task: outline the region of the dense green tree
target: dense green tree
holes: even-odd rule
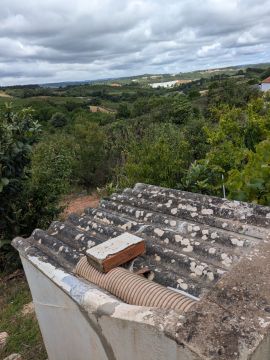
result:
[[[188,92],[188,96],[190,100],[192,100],[200,97],[201,96],[199,91],[197,91],[199,90],[194,88],[192,89]]]
[[[25,184],[22,196],[24,200],[23,211],[23,223],[27,226],[28,230],[37,227],[46,228],[53,219],[58,215],[61,210],[60,203],[60,199],[62,195],[67,193],[70,189],[73,181],[76,181],[73,177],[73,172],[75,161],[75,148],[74,139],[70,136],[58,134],[54,134],[47,137],[37,144],[34,149],[31,161],[31,168],[29,172],[29,178]]]
[[[32,146],[38,137],[40,129],[39,125],[32,117],[33,113],[31,109],[24,109],[18,112],[14,112],[10,106],[0,118],[0,242],[18,233],[19,228],[16,223],[16,219],[21,208],[16,206],[20,198],[26,176],[26,169],[30,161]]]
[[[218,106],[222,104],[226,104],[230,106],[245,107],[248,101],[259,96],[260,96],[259,90],[255,87],[249,85],[244,81],[239,81],[231,79],[229,79],[216,82],[212,83],[209,87],[208,100],[208,107]]]
[[[75,110],[80,108],[81,106],[81,104],[77,102],[73,101],[70,101],[70,100],[66,102],[65,105],[64,105],[68,112],[71,112]]]
[[[256,144],[265,139],[269,136],[269,113],[261,114],[263,105],[260,99],[250,101],[245,110],[226,105],[213,109],[213,113],[218,123],[211,126],[205,126],[206,140],[208,144],[208,151],[203,159],[200,160],[189,168],[184,181],[186,190],[190,185],[190,189],[195,189],[213,195],[222,196],[222,186],[226,181],[231,170],[236,169],[241,171],[247,162],[250,150],[255,150]]]
[[[73,132],[76,146],[76,157],[75,170],[76,176],[80,184],[84,185],[88,188],[103,184],[108,175],[105,145],[105,134],[101,127],[98,124],[81,120],[75,124]]]
[[[126,105],[128,104],[120,104],[118,107],[118,114],[117,114],[119,118],[126,118],[130,117],[131,113],[128,106]]]
[[[190,119],[191,121],[192,115],[193,117],[192,105],[188,98],[184,95],[181,95],[181,94],[174,97],[173,100],[170,110],[171,119],[175,124],[179,125],[183,124],[187,124]]]
[[[222,187],[224,183],[223,178],[223,174],[220,168],[214,165],[209,165],[209,160],[203,160],[199,161],[195,161],[192,163],[182,179],[180,188],[184,190],[206,194],[210,195],[214,195],[222,197],[223,195],[223,189]]]
[[[125,153],[126,161],[123,167],[120,171],[120,182],[122,186],[131,186],[138,182],[142,182],[170,187],[177,187],[180,182],[185,170],[189,163],[189,147],[182,134],[176,126],[169,123],[157,125],[157,124],[150,125],[143,137],[140,141],[131,141],[128,145]]]
[[[54,134],[47,137],[36,145],[34,149],[31,161],[31,186],[38,188],[45,187],[46,184],[46,191],[49,197],[51,192],[56,196],[57,196],[66,192],[69,188],[72,176],[75,157],[75,151],[76,145],[72,137],[62,134]]]
[[[256,152],[249,151],[247,163],[242,170],[234,169],[230,171],[228,180],[226,185],[229,190],[229,196],[233,199],[258,203],[264,205],[270,205],[270,138],[259,143],[256,147]]]
[[[209,146],[207,139],[208,141],[207,135],[204,129],[204,128],[206,124],[206,120],[200,116],[196,116],[198,117],[193,117],[186,125],[183,129],[183,133],[190,146],[190,154],[192,161],[197,160],[204,158],[206,154],[209,150],[210,144]]]
[[[53,114],[50,120],[50,124],[56,128],[63,127],[66,125],[67,125],[68,120],[66,115],[62,113],[58,112],[54,114]]]
[[[41,102],[42,103],[37,103],[32,106],[35,110],[34,117],[36,119],[43,124],[49,122],[52,116],[55,111],[55,108],[52,106],[50,106]]]
[[[270,67],[267,68],[267,69],[262,72],[260,76],[261,80],[263,80],[270,76]]]
[[[151,111],[151,107],[147,98],[140,98],[134,102],[132,110],[132,117],[135,117],[143,115]]]

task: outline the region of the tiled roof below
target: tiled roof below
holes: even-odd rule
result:
[[[268,77],[261,82],[263,83],[270,83],[270,76]]]

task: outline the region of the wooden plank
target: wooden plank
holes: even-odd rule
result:
[[[97,269],[102,272],[106,273],[112,269],[120,265],[124,264],[142,254],[145,252],[145,241],[141,238],[132,234],[126,232],[117,237],[113,238],[93,247],[87,251],[86,255],[89,263]]]

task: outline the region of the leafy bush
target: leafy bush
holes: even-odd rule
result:
[[[193,164],[189,169],[184,180],[184,186],[186,190],[197,191],[212,195],[221,196],[223,195],[222,187],[227,180],[229,173],[234,169],[241,171],[246,164],[251,150],[255,150],[256,144],[265,139],[269,136],[269,124],[267,112],[262,114],[263,105],[260,100],[252,100],[246,107],[246,109],[241,109],[224,105],[218,108],[213,109],[213,114],[219,123],[206,126],[204,128],[209,149],[204,158]]]
[[[246,83],[231,79],[226,80],[212,83],[209,87],[208,101],[210,107],[214,106],[218,106],[222,104],[226,104],[230,106],[242,107],[246,107],[247,104],[251,99],[255,99],[259,97],[259,90],[255,87],[250,86]]]
[[[182,134],[176,126],[171,124],[166,124],[154,125],[149,125],[149,127],[141,140],[137,141],[134,138],[128,145],[125,153],[126,161],[122,169],[118,169],[118,174],[120,178],[120,183],[122,187],[128,186],[132,186],[137,182],[143,182],[162,186],[175,187],[179,184],[183,175],[184,171],[188,166],[189,162],[189,147]]]
[[[190,119],[191,121],[192,115],[193,117],[193,112],[191,103],[187,97],[183,95],[179,95],[174,97],[172,105],[170,111],[171,118],[174,123],[179,125],[183,124],[187,124]]]
[[[33,120],[31,108],[15,113],[9,108],[1,118],[0,127],[0,177],[2,185],[0,191],[0,258],[1,262],[0,271],[7,268],[11,270],[13,265],[18,263],[18,257],[9,245],[12,238],[18,235],[29,236],[33,229],[37,227],[47,227],[60,211],[59,203],[60,195],[68,191],[72,175],[75,154],[74,143],[71,139],[59,134],[45,138],[35,146],[40,130],[38,123]]]
[[[103,184],[108,176],[108,167],[105,148],[105,134],[101,127],[98,124],[82,120],[75,124],[73,132],[74,134],[76,146],[76,162],[74,166],[74,170],[79,183],[88,188]]]
[[[118,118],[126,118],[130,117],[131,113],[130,110],[126,104],[121,103],[118,107],[118,110],[117,114]]]
[[[204,129],[206,122],[203,118],[199,116],[200,117],[193,117],[186,125],[183,129],[183,131],[185,138],[189,142],[190,148],[190,153],[192,160],[196,160],[204,158],[210,147],[208,143],[207,142],[207,135]]]
[[[249,151],[248,161],[244,168],[241,170],[234,169],[230,172],[228,180],[226,185],[229,190],[229,194],[231,198],[244,201],[255,202],[264,205],[270,205],[270,139],[263,141],[256,146],[256,152]]]
[[[47,227],[52,220],[58,215],[61,210],[59,202],[61,196],[69,191],[73,180],[73,171],[75,159],[75,150],[74,140],[70,137],[58,134],[48,137],[35,146],[33,153],[31,165],[30,176],[25,186],[23,194],[24,202],[23,215],[23,221],[30,230],[36,227]]]
[[[54,114],[53,114],[50,120],[50,124],[56,128],[63,127],[66,125],[67,125],[68,120],[65,114],[58,112]]]
[[[4,239],[8,239],[18,232],[17,223],[16,221],[21,209],[17,208],[16,205],[21,196],[24,182],[26,178],[26,168],[30,161],[32,146],[37,139],[40,129],[39,124],[33,120],[31,109],[25,109],[19,112],[13,112],[12,108],[8,107],[0,119],[0,205],[0,248],[3,243]]]
[[[55,135],[51,135],[37,144],[34,149],[31,162],[31,186],[36,187],[41,187],[46,186],[47,191],[56,194],[62,194],[68,191],[70,187],[75,156],[75,145],[73,139],[66,135],[59,134]]]
[[[191,164],[188,170],[183,178],[181,182],[181,188],[187,191],[196,192],[210,195],[223,196],[223,174],[222,169],[216,166],[209,166],[209,162],[206,160],[202,160],[200,161],[196,161]]]

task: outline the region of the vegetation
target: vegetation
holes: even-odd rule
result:
[[[151,184],[158,184],[162,186],[173,187],[179,186],[179,184],[189,163],[189,145],[178,127],[170,123],[162,124],[151,124],[141,139],[138,140],[134,139],[127,145],[126,152],[126,160],[122,168],[119,169],[121,177],[121,187],[132,186],[137,182],[143,182]]]
[[[3,252],[5,253],[6,244],[8,244],[11,237],[20,233],[23,226],[21,220],[23,216],[21,204],[21,195],[24,189],[24,183],[27,176],[26,169],[30,162],[32,145],[37,141],[39,126],[37,122],[33,120],[32,111],[27,108],[16,113],[13,112],[11,107],[7,106],[6,110],[2,116],[0,124],[0,214],[0,260],[2,260]],[[0,261],[0,270],[7,266],[5,261]],[[8,266],[12,266],[12,262]]]
[[[256,152],[250,151],[248,155],[248,160],[244,167],[240,170],[234,169],[230,172],[229,178],[227,184],[229,190],[232,197],[239,200],[252,202],[256,202],[263,205],[270,205],[270,181],[269,183],[270,175],[270,138],[261,142],[256,147]]]
[[[259,91],[256,85],[270,73],[267,67],[253,66],[239,69],[226,69],[222,72],[186,74],[186,79],[194,80],[169,89],[164,88],[152,89],[147,83],[156,81],[151,76],[137,77],[135,82],[130,79],[120,79],[116,87],[112,83],[72,85],[55,88],[46,88],[34,85],[12,87],[0,89],[12,97],[0,98],[0,266],[0,272],[8,272],[17,267],[17,258],[9,245],[12,238],[17,235],[28,236],[35,227],[46,228],[52,220],[57,218],[62,210],[60,206],[62,196],[77,189],[90,191],[98,187],[100,193],[110,193],[121,188],[143,182],[213,195],[222,196],[224,186],[227,197],[266,205],[270,205],[270,131],[270,96]],[[90,105],[103,107],[109,112],[90,112]],[[171,80],[173,76],[165,75],[163,80]],[[178,79],[183,79],[185,75],[181,74]]]
[[[22,277],[0,281],[0,327],[1,331],[6,331],[9,335],[7,343],[3,350],[0,349],[0,358],[2,359],[13,353],[20,353],[23,359],[32,360],[43,360],[47,359],[46,351],[44,346],[36,317],[33,313],[23,314],[24,306],[31,301],[31,295],[26,280]]]

